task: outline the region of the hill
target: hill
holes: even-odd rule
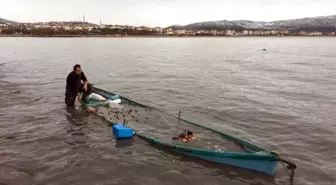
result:
[[[182,26],[180,25],[176,25],[168,27],[174,29],[174,30],[178,29],[201,30],[224,30],[229,29],[238,30],[243,30],[247,29],[254,30],[258,29],[259,30],[291,30],[295,31],[299,30],[304,31],[320,31],[325,32],[332,31],[336,31],[336,15],[329,16],[324,16],[305,18],[299,19],[283,20],[268,22],[260,21],[238,20],[229,21],[227,20],[214,21],[202,22],[194,23]]]
[[[0,18],[0,24],[15,24],[18,22],[8,20],[6,19]]]

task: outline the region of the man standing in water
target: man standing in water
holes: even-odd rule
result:
[[[69,73],[66,80],[66,84],[65,103],[69,106],[74,106],[77,94],[80,90],[80,88],[83,88],[84,91],[87,91],[87,87],[88,83],[87,79],[79,64],[77,64],[73,67],[73,71]]]

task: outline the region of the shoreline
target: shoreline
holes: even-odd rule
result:
[[[219,36],[211,35],[36,35],[26,34],[20,35],[4,34],[0,34],[0,37],[28,37],[35,38],[33,37],[40,38],[197,38],[206,37],[221,38],[225,37],[226,38],[234,38],[255,37],[336,37],[336,35],[334,36],[327,35],[315,36],[292,35],[285,35],[281,36],[271,35],[255,35],[235,36],[229,36],[217,35]]]

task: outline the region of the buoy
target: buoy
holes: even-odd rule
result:
[[[93,113],[97,111],[93,108],[91,107],[88,107],[87,110],[88,113]]]

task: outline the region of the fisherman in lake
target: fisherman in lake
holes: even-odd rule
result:
[[[69,73],[66,80],[66,84],[65,103],[69,106],[74,106],[75,101],[78,93],[82,90],[85,92],[87,91],[88,81],[86,77],[79,64],[77,64],[73,67],[73,71]]]

